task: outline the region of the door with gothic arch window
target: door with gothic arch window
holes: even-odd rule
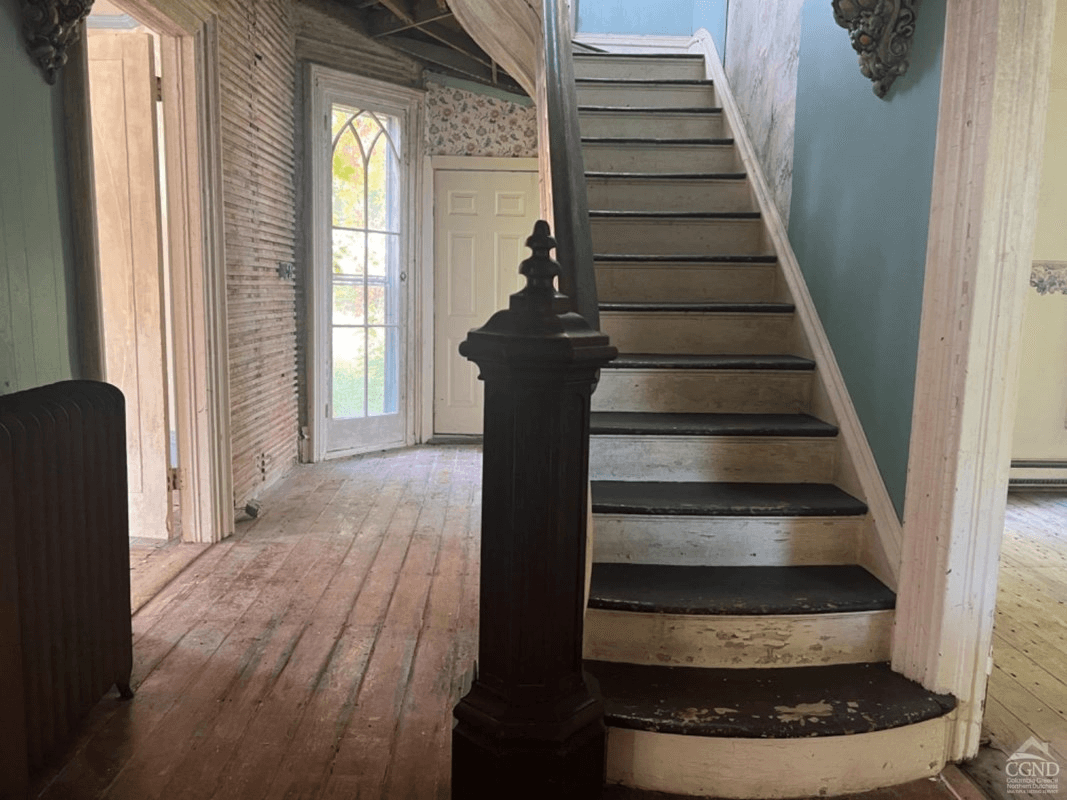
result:
[[[409,442],[409,276],[411,272],[413,204],[410,146],[411,118],[405,107],[350,91],[316,92],[316,124],[321,124],[315,180],[318,184],[316,217],[316,293],[317,344],[314,370],[317,390],[318,441],[314,446],[320,458],[401,446]]]

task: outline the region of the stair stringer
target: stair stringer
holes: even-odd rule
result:
[[[702,28],[690,41],[689,52],[704,56],[706,77],[714,82],[717,97],[736,146],[765,226],[765,233],[777,254],[781,274],[795,309],[796,319],[802,335],[797,337],[797,344],[809,352],[797,352],[816,361],[816,374],[810,412],[823,419],[836,423],[840,430],[840,447],[833,479],[841,488],[866,502],[869,508],[869,523],[862,536],[858,562],[895,591],[898,585],[902,547],[902,527],[877,465],[803,275],[742,119],[711,36]]]

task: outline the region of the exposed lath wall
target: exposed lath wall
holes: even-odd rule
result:
[[[296,290],[293,279],[279,277],[279,264],[295,262],[295,157],[294,152],[295,52],[291,3],[286,0],[220,0],[219,9],[224,198],[234,491],[235,507],[241,507],[263,487],[285,474],[296,460],[298,435]]]

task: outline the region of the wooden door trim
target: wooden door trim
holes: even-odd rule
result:
[[[213,11],[197,0],[158,3],[154,0],[120,0],[119,5],[161,35],[163,58],[172,64],[164,73],[163,90],[165,120],[183,135],[167,137],[165,156],[169,181],[168,202],[176,370],[176,421],[179,434],[179,462],[183,471],[182,534],[186,541],[213,542],[232,534],[234,524],[222,188],[221,110],[217,24]],[[68,161],[72,195],[82,200],[74,205],[74,249],[76,256],[80,374],[89,379],[103,380],[103,323],[101,315],[98,243],[97,239],[85,23],[64,78],[64,99],[67,119]]]
[[[974,755],[978,748],[991,647],[1017,388],[1018,347],[1033,244],[1055,12],[1055,0],[960,0],[948,4],[934,173],[905,510],[893,660],[894,669],[936,691],[954,694],[960,701],[946,741],[946,757],[954,762]]]
[[[418,348],[420,383],[421,387],[419,408],[418,439],[420,443],[428,442],[434,435],[434,386],[435,364],[434,352],[435,340],[434,311],[435,283],[434,279],[436,219],[434,211],[434,199],[437,183],[437,173],[443,171],[482,172],[488,171],[539,172],[538,158],[457,156],[435,155],[423,159],[424,192],[422,217],[425,221],[420,234],[423,263],[431,266],[423,270],[419,288],[420,297],[425,298],[424,309],[418,328],[422,345]]]

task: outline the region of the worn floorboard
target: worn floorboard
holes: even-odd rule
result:
[[[1050,755],[1067,773],[1067,494],[1035,492],[1009,494],[1001,559],[993,645],[994,668],[989,678],[983,734],[989,740],[976,759],[962,767],[990,798],[1002,800],[1046,797],[1050,795],[1008,791],[1006,770],[1009,757],[1032,737],[1049,744]],[[1059,777],[1059,797],[1067,797],[1067,777]]]
[[[481,463],[478,446],[419,447],[301,468],[261,498],[261,516],[240,523],[235,536],[202,552],[175,576],[169,553],[154,565],[158,591],[134,613],[134,701],[104,698],[85,719],[73,741],[36,780],[32,796],[46,800],[295,800],[315,798],[445,800],[449,797],[451,708],[470,683],[476,649]],[[947,798],[943,784],[920,781],[870,798]],[[1059,672],[1040,676],[1060,705]],[[642,797],[614,788],[605,797]],[[1020,691],[1038,689],[1023,681]]]

